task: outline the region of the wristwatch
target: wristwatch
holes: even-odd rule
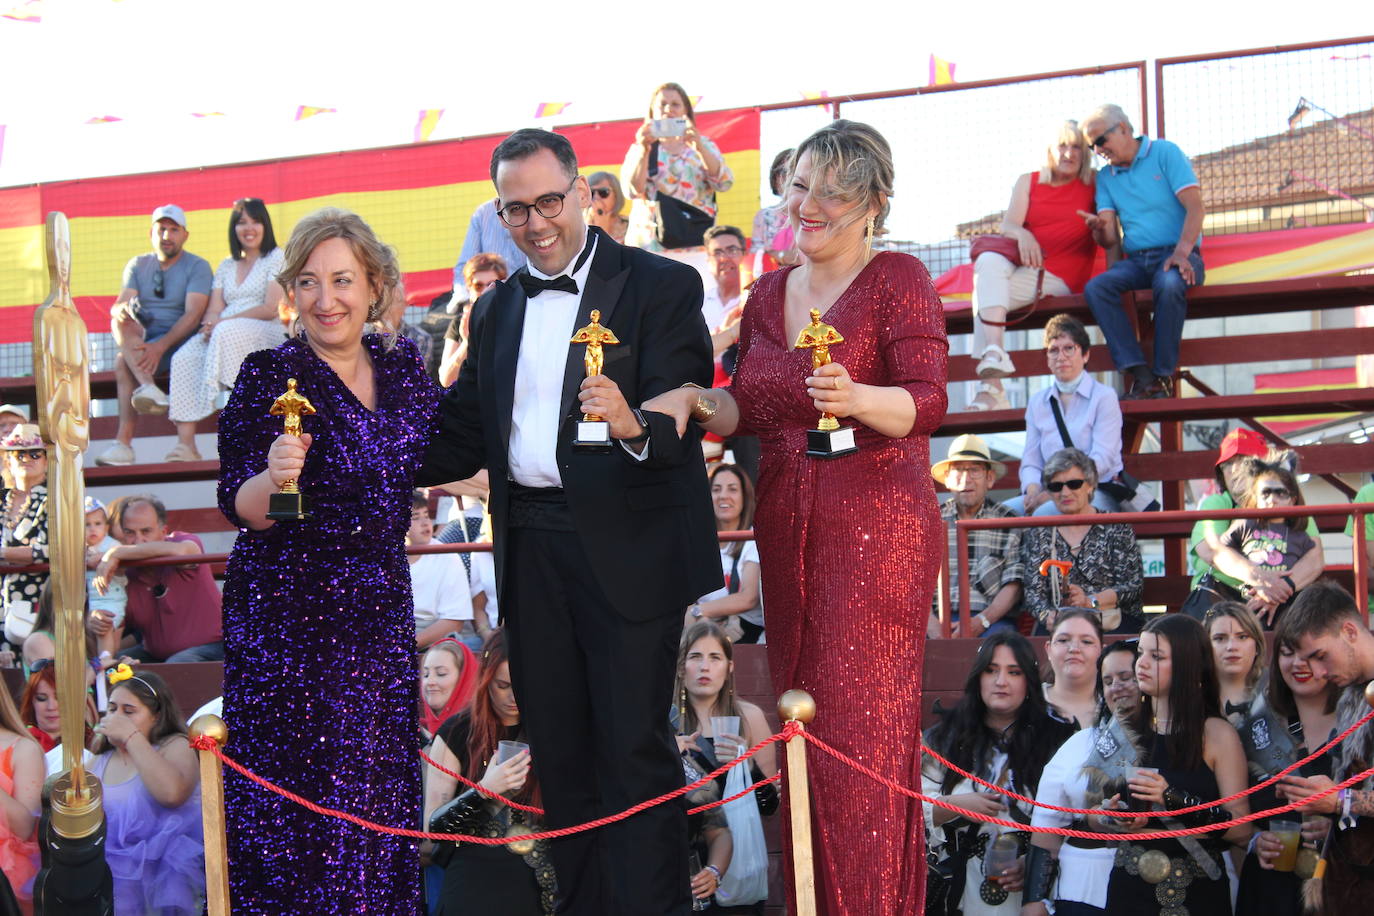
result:
[[[984,613],[979,613],[976,618],[982,626],[984,633],[991,629],[991,623]]]
[[[631,412],[640,425],[641,429],[639,435],[622,440],[627,443],[639,443],[648,439],[650,434],[650,429],[649,424],[642,411],[638,408],[631,408]]]
[[[702,617],[702,611],[699,604],[693,604],[690,609],[691,616],[698,619]]]
[[[1101,610],[1100,600],[1097,594],[1093,594],[1089,596],[1090,604],[1093,610]]]

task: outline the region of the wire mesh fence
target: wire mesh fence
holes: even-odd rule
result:
[[[1205,234],[1214,235],[1374,221],[1374,38],[1359,38],[1311,45],[1157,60],[1156,109],[1161,132],[1192,157],[1207,209]]]

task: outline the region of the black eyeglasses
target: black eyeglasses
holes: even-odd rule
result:
[[[1046,484],[1046,489],[1052,493],[1059,493],[1066,487],[1072,491],[1077,491],[1086,484],[1086,480],[1081,478],[1062,481],[1054,481]]]
[[[1277,499],[1290,498],[1291,494],[1289,490],[1285,487],[1265,487],[1260,489],[1259,494],[1261,497]]]
[[[160,298],[164,296],[165,290],[165,271],[158,267],[155,273],[153,284],[153,292],[155,296]]]
[[[592,196],[603,199],[611,198],[613,195],[612,189],[605,187],[597,187],[591,189]]]
[[[1091,141],[1091,146],[1096,150],[1101,148],[1106,144],[1108,136],[1121,125],[1115,124],[1107,129],[1101,134]]]
[[[512,228],[517,228],[527,224],[531,208],[545,219],[552,219],[561,214],[566,196],[570,193],[577,180],[576,178],[565,193],[551,193],[540,196],[532,205],[521,202],[514,202],[506,205],[497,211],[502,221]]]
[[[737,257],[744,254],[744,250],[741,246],[732,245],[730,246],[724,246],[707,252],[708,256],[712,258],[731,257]]]

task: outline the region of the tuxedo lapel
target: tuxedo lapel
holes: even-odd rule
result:
[[[589,228],[589,232],[598,233],[597,246],[579,306],[575,330],[584,327],[590,322],[590,311],[600,309],[600,324],[615,332],[614,315],[629,273],[629,268],[624,266],[619,245],[595,228]],[[585,376],[585,347],[581,345],[569,345],[567,353],[559,418],[566,418],[573,410],[577,392]]]
[[[496,416],[500,425],[500,439],[503,449],[508,449],[512,424],[514,391],[523,324],[528,300],[523,288],[513,274],[503,285],[504,289],[492,304],[491,321],[494,333],[492,352],[494,358],[491,369],[494,386]]]

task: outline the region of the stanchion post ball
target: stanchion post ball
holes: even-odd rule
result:
[[[227,743],[228,737],[227,725],[220,717],[212,714],[206,714],[196,718],[191,724],[189,731],[192,738],[209,737],[222,747]]]
[[[778,702],[777,709],[782,722],[796,721],[805,724],[810,723],[815,717],[817,709],[815,699],[807,692],[800,689],[790,689],[782,694]]]

